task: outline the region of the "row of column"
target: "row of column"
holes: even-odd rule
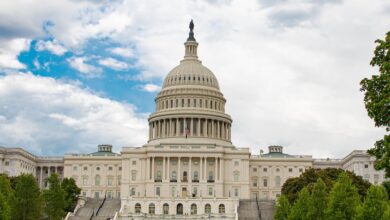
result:
[[[52,175],[52,169],[50,168],[54,168],[54,173],[59,173],[59,170],[62,170],[63,172],[63,168],[61,165],[60,167],[56,166],[38,166],[36,172],[37,172],[37,176],[38,182],[40,188],[45,188],[44,181],[46,181],[46,178],[50,177],[51,173]],[[48,171],[47,175],[46,176],[43,172],[46,170]],[[63,175],[59,175],[61,179],[61,177]],[[39,174],[38,172],[39,169]],[[45,175],[45,179],[44,177]]]
[[[149,135],[150,139],[162,138],[165,137],[186,136],[190,136],[207,137],[227,140],[231,140],[231,127],[230,123],[222,121],[212,119],[200,118],[172,118],[168,119],[163,119],[154,121],[149,124]]]
[[[158,171],[162,171],[161,180],[171,180],[172,172],[176,170],[176,180],[179,182],[186,179],[182,178],[182,173],[187,172],[187,181],[192,182],[195,170],[198,172],[198,176],[197,180],[201,181],[205,181],[209,180],[208,171],[213,171],[213,176],[212,180],[216,181],[223,179],[223,158],[219,157],[148,157],[146,167],[146,178],[149,180],[156,180],[157,174]],[[208,169],[207,162],[214,162],[213,170]],[[171,166],[171,158],[175,158],[177,165],[174,167]],[[182,169],[182,162],[188,161],[188,167]],[[156,160],[162,161],[161,167],[156,165]],[[193,162],[197,161],[198,165],[193,166]],[[173,170],[170,169],[173,168]]]

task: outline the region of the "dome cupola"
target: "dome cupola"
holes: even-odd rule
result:
[[[172,69],[165,78],[162,88],[155,100],[156,104],[156,112],[150,115],[149,120],[150,131],[149,132],[149,142],[161,143],[163,141],[170,141],[183,139],[187,140],[216,140],[230,143],[230,139],[231,117],[225,113],[225,105],[226,101],[223,95],[220,91],[217,79],[210,69],[202,65],[197,53],[198,45],[194,35],[194,24],[192,19],[189,26],[190,29],[189,36],[184,44],[185,48],[184,58],[180,61],[180,64]]]

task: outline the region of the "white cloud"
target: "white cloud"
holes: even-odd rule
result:
[[[121,56],[127,58],[133,58],[135,56],[134,51],[130,48],[128,47],[124,48],[120,47],[117,47],[113,48],[109,48],[108,51],[109,51],[113,54]]]
[[[121,70],[128,69],[129,67],[127,63],[123,62],[120,61],[110,57],[108,58],[101,59],[98,61],[100,65],[105,66],[112,69],[117,70]]]
[[[374,128],[374,124],[367,116],[363,103],[363,96],[359,91],[359,80],[376,71],[368,65],[373,52],[375,39],[384,37],[389,28],[390,14],[390,6],[388,1],[370,1],[358,0],[330,1],[333,3],[315,3],[297,0],[291,1],[215,1],[211,4],[204,1],[173,1],[170,5],[158,0],[143,2],[124,1],[101,3],[87,1],[45,1],[39,5],[32,2],[0,1],[0,33],[8,33],[3,38],[21,38],[28,39],[42,34],[41,25],[45,21],[51,21],[55,24],[48,28],[51,35],[68,48],[82,49],[81,45],[88,39],[105,38],[124,47],[128,45],[134,48],[136,66],[143,71],[137,78],[146,79],[154,78],[161,79],[178,63],[184,53],[183,43],[187,37],[189,20],[194,17],[195,25],[195,36],[200,44],[198,50],[200,58],[218,77],[221,88],[227,100],[227,112],[233,116],[233,142],[238,146],[249,146],[256,152],[270,144],[283,144],[287,153],[300,154],[312,154],[316,156],[344,156],[353,149],[364,149],[369,147],[384,134],[383,130]],[[144,14],[153,8],[153,19]],[[67,123],[72,122],[71,118],[63,118]],[[78,66],[85,64],[84,60],[79,60]],[[16,61],[16,51],[11,60]],[[25,13],[13,13],[21,10]],[[12,63],[20,67],[21,63]],[[60,114],[51,116],[59,118]]]
[[[136,113],[133,106],[128,104],[114,101],[96,95],[75,85],[55,80],[51,78],[35,76],[28,73],[19,73],[0,77],[0,145],[24,147],[33,152],[39,154],[60,155],[71,152],[94,152],[98,144],[105,143],[110,143],[114,145],[116,151],[120,150],[122,146],[139,146],[146,142],[147,128],[145,116]]]
[[[100,77],[102,72],[102,70],[101,69],[94,66],[86,63],[89,59],[90,58],[84,57],[70,57],[72,58],[68,58],[67,60],[70,66],[74,69],[83,74],[84,77],[91,78]]]
[[[161,87],[157,85],[149,83],[150,84],[146,84],[141,88],[144,90],[148,92],[155,92],[161,90]]]
[[[17,57],[18,57],[19,53],[28,49],[31,41],[27,39],[23,38],[15,38],[15,39],[0,41],[0,70],[1,68],[8,69],[24,69],[25,65],[20,62]]]
[[[67,52],[67,49],[56,41],[45,41],[39,40],[36,45],[36,50],[39,51],[47,50],[56,55],[61,56],[66,52]]]

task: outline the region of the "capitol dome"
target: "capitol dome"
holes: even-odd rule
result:
[[[163,143],[177,143],[181,141],[194,141],[194,143],[212,143],[231,144],[231,127],[232,119],[225,111],[226,100],[220,90],[217,78],[207,67],[203,66],[197,55],[198,42],[196,42],[193,31],[194,26],[191,20],[189,36],[184,44],[185,48],[185,54],[179,65],[175,67],[169,72],[164,81],[162,89],[155,99],[156,107],[156,111],[149,116],[149,143],[157,145]]]

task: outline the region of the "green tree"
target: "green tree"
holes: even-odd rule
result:
[[[385,189],[386,189],[389,199],[390,201],[390,181],[384,181],[382,184]]]
[[[11,183],[8,177],[4,175],[0,175],[0,219],[7,220],[9,220],[11,217],[11,209],[10,205],[13,197],[13,191],[11,187]]]
[[[62,182],[61,187],[64,190],[65,194],[65,211],[68,212],[72,212],[74,209],[81,191],[82,190],[78,187],[77,186],[75,180],[72,178],[64,178]]]
[[[388,204],[387,209],[384,213],[383,218],[384,219],[388,219],[386,220],[390,219],[390,204]]]
[[[327,219],[332,220],[350,220],[355,218],[358,205],[360,204],[360,200],[358,192],[356,188],[352,183],[351,179],[349,177],[346,173],[341,173],[337,181],[329,194],[329,198],[328,205],[326,211]]]
[[[24,174],[19,176],[18,180],[16,184],[15,189],[13,201],[11,205],[12,214],[11,215],[12,219],[17,220],[35,220],[39,219],[42,215],[43,208],[43,204],[42,199],[40,194],[40,190],[34,177],[30,174]]]
[[[293,204],[297,198],[299,193],[304,187],[308,187],[309,191],[311,192],[318,178],[322,179],[326,186],[326,191],[329,192],[332,188],[338,177],[341,173],[345,173],[351,178],[354,185],[358,190],[359,195],[363,198],[366,194],[366,190],[367,191],[371,184],[367,181],[363,180],[361,176],[356,176],[355,174],[348,171],[345,171],[341,169],[332,168],[322,169],[315,169],[311,168],[313,169],[308,169],[298,177],[288,179],[282,186],[282,194],[286,195],[289,200],[290,204]]]
[[[286,196],[285,195],[281,195],[278,200],[276,206],[276,208],[274,216],[274,220],[287,220],[289,215],[290,209],[291,208],[288,200]]]
[[[325,207],[327,206],[327,202],[328,196],[327,189],[325,184],[321,178],[320,177],[314,185],[310,198],[309,202],[308,219],[315,220],[324,220],[325,218]]]
[[[386,191],[383,186],[378,186],[372,185],[369,189],[364,201],[362,205],[360,205],[358,211],[357,220],[385,220],[384,215],[388,207],[388,196]]]
[[[377,39],[375,42],[377,45],[374,51],[374,56],[371,61],[370,64],[375,67],[379,67],[379,75],[373,75],[370,79],[366,78],[361,81],[361,89],[365,94],[364,101],[369,117],[373,119],[376,127],[385,127],[386,131],[390,132],[390,58],[390,31],[386,35],[384,40]],[[375,156],[377,160],[375,164],[375,169],[385,169],[386,176],[390,178],[390,135],[386,134],[382,140],[379,140],[375,143],[373,148],[368,151],[371,155]]]
[[[47,215],[49,220],[59,220],[64,216],[65,212],[64,213],[65,203],[65,193],[61,186],[59,178],[57,174],[53,173],[48,179],[49,189],[43,191],[43,196],[45,204],[45,211]]]
[[[290,212],[288,219],[291,220],[306,220],[308,219],[309,203],[310,198],[310,194],[307,187],[305,187],[299,192],[298,197],[298,198],[296,201],[293,205]]]

